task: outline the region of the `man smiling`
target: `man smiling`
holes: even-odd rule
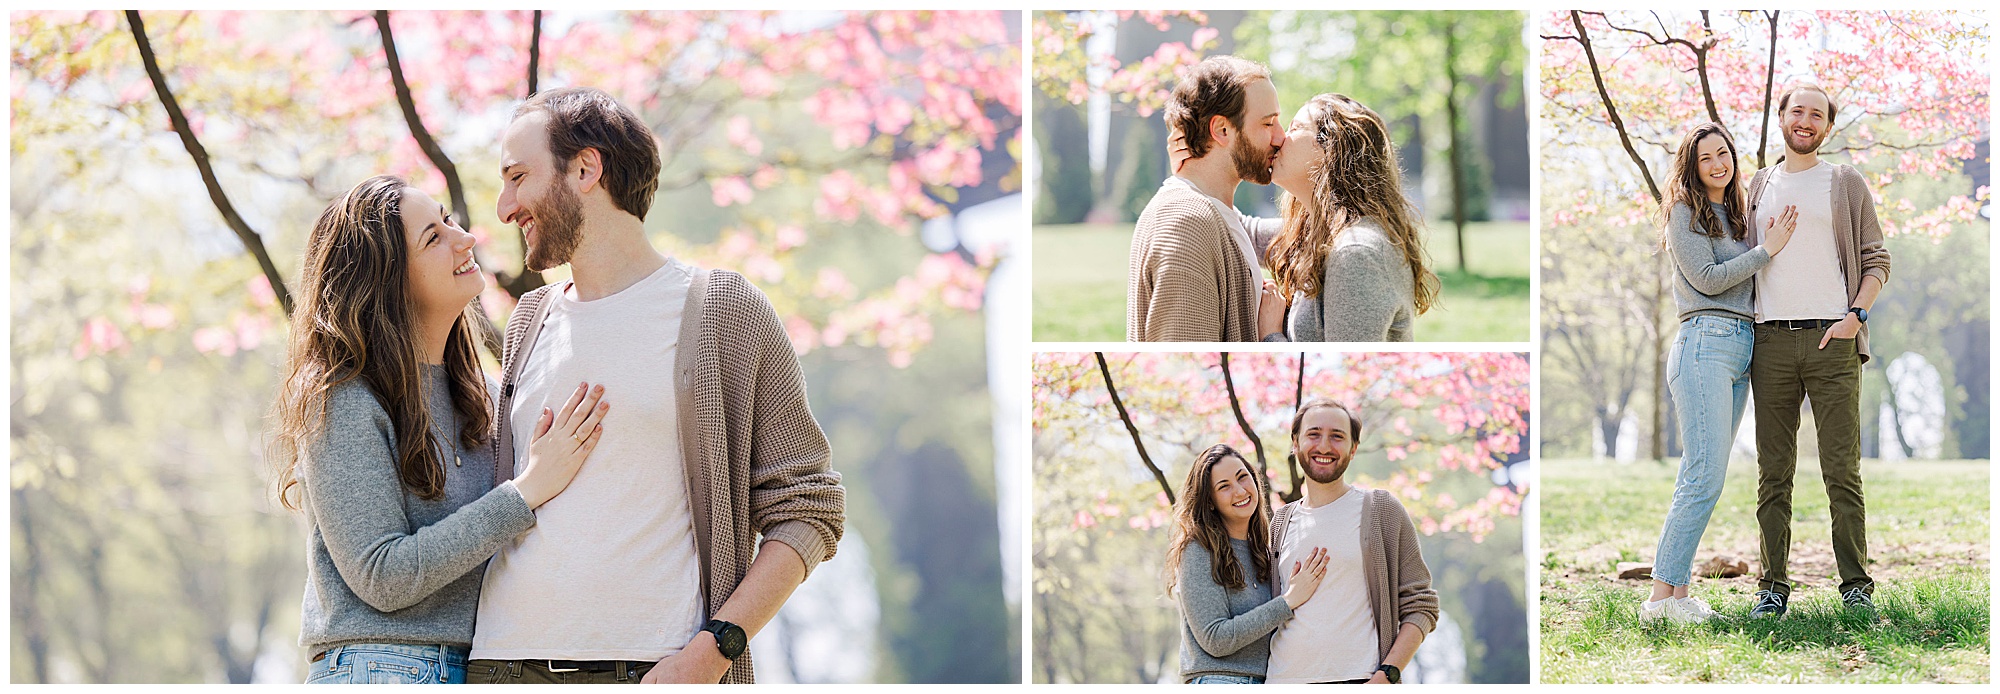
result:
[[[1272,520],[1271,545],[1276,576],[1288,576],[1292,564],[1305,561],[1314,548],[1325,547],[1330,557],[1315,599],[1301,605],[1293,618],[1277,631],[1271,643],[1267,683],[1397,683],[1427,633],[1436,627],[1439,604],[1408,513],[1391,492],[1352,487],[1343,480],[1362,434],[1362,424],[1347,407],[1330,400],[1313,398],[1298,409],[1291,426],[1293,452],[1307,476],[1304,497],[1279,509]]]
[[[1874,583],[1867,573],[1866,523],[1860,472],[1860,398],[1862,366],[1869,358],[1867,312],[1889,277],[1890,261],[1866,180],[1854,167],[1821,161],[1817,153],[1831,132],[1838,109],[1828,94],[1817,86],[1801,85],[1786,91],[1778,105],[1786,156],[1779,163],[1758,172],[1749,184],[1750,244],[1759,244],[1758,233],[1787,208],[1796,207],[1796,225],[1789,252],[1777,256],[1756,275],[1755,304],[1757,321],[1750,371],[1754,394],[1759,476],[1757,515],[1760,531],[1760,578],[1752,617],[1780,617],[1786,612],[1793,585],[1787,574],[1797,447],[1802,401],[1809,401],[1814,413],[1821,473],[1829,499],[1833,545],[1843,602],[1849,609],[1872,610]]]
[[[473,683],[749,683],[753,676],[746,641],[771,619],[812,568],[834,554],[844,520],[844,490],[828,465],[830,448],[810,409],[796,356],[769,299],[734,271],[697,269],[652,248],[642,222],[653,200],[661,165],[655,136],[637,115],[598,89],[564,88],[537,93],[518,109],[503,141],[499,218],[523,228],[530,271],[571,264],[573,278],[525,294],[509,319],[503,366],[495,472],[504,478],[526,462],[524,447],[543,408],[567,394],[566,384],[588,380],[617,395],[600,445],[560,498],[540,508],[536,527],[497,554],[485,576],[467,678]]]

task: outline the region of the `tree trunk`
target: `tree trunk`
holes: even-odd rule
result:
[[[279,304],[287,317],[291,316],[294,305],[289,291],[258,233],[243,220],[225,194],[211,165],[210,157],[193,132],[190,124],[168,85],[149,41],[139,12],[128,10],[125,14],[139,51],[144,67],[167,114],[171,125],[197,167],[212,203],[245,248],[253,257],[269,282]]]
[[[1111,400],[1127,430],[1143,463],[1150,471],[1166,496],[1170,505],[1174,504],[1176,498],[1170,484],[1161,469],[1153,462],[1144,445],[1140,433],[1118,395],[1108,365],[1102,352],[1094,353]]]
[[[1779,11],[1767,11],[1766,15],[1770,26],[1770,51],[1767,63],[1767,76],[1765,86],[1757,152],[1757,166],[1760,170],[1766,167],[1766,149],[1768,145],[1768,136],[1775,71],[1779,21]]]
[[[1239,426],[1252,445],[1256,456],[1257,474],[1260,480],[1266,478],[1268,470],[1264,448],[1260,438],[1247,419],[1233,384],[1233,378],[1229,364],[1229,353],[1223,351],[1220,355],[1220,364],[1232,411]]]
[[[1461,273],[1468,273],[1466,242],[1466,194],[1461,116],[1458,92],[1459,78],[1457,67],[1457,13],[1445,13],[1453,17],[1445,23],[1445,43],[1444,64],[1447,92],[1445,100],[1449,133],[1448,146],[1453,216],[1458,264]]]

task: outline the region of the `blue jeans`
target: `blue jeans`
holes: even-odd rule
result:
[[[1226,675],[1212,674],[1197,676],[1187,683],[1192,684],[1263,684],[1265,678],[1236,675]]]
[[[1683,452],[1675,491],[1656,553],[1653,578],[1677,587],[1689,585],[1695,551],[1721,493],[1730,452],[1744,411],[1750,386],[1749,366],[1754,344],[1753,324],[1747,320],[1714,316],[1695,316],[1683,322],[1668,360],[1667,379],[1681,433]]]
[[[466,666],[470,648],[459,646],[363,643],[340,646],[328,650],[323,659],[310,662],[306,684],[463,684],[466,680]]]

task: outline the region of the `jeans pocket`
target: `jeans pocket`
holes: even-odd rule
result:
[[[432,659],[396,653],[360,651],[355,653],[347,665],[353,669],[359,682],[371,684],[413,684],[442,682],[442,678],[438,677],[440,664]]]
[[[330,668],[324,667],[322,663],[313,663],[305,683],[310,684],[343,684],[350,683],[351,665],[340,665]]]

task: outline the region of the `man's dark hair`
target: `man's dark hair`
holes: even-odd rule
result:
[[[1347,406],[1326,398],[1315,398],[1304,403],[1296,412],[1291,424],[1290,434],[1294,440],[1298,437],[1304,416],[1312,410],[1325,408],[1338,409],[1348,417],[1350,437],[1357,447],[1362,433],[1362,422]]]
[[[1780,115],[1788,110],[1790,101],[1795,94],[1802,91],[1812,91],[1821,94],[1827,103],[1827,111],[1826,116],[1829,129],[1836,119],[1837,108],[1831,95],[1822,88],[1815,84],[1805,83],[1791,87],[1780,98],[1778,108]]]
[[[1164,118],[1169,125],[1177,127],[1184,136],[1190,157],[1199,158],[1205,155],[1214,143],[1208,126],[1214,116],[1223,116],[1240,131],[1244,125],[1246,113],[1246,86],[1256,80],[1271,78],[1268,68],[1255,62],[1233,56],[1223,55],[1208,58],[1191,68],[1174,87],[1165,109]]]
[[[658,146],[648,126],[632,111],[601,90],[585,87],[566,87],[536,93],[514,111],[515,120],[535,111],[545,113],[548,118],[549,148],[557,166],[565,166],[585,148],[598,150],[603,169],[601,179],[606,190],[619,208],[643,220],[654,198],[662,165]]]

